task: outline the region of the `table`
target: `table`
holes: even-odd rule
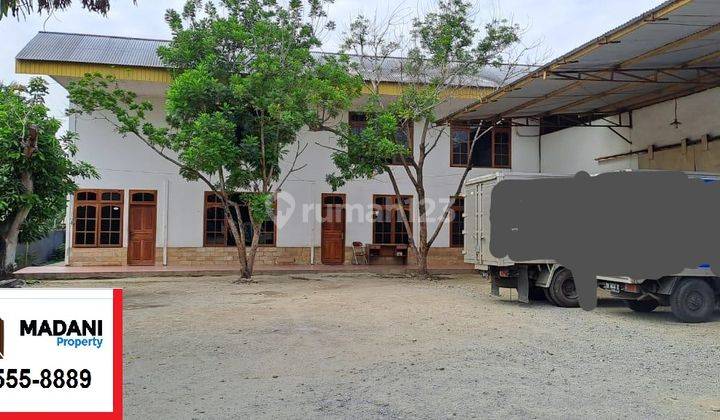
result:
[[[408,244],[366,244],[366,253],[368,260],[368,264],[371,265],[379,260],[388,261],[392,261],[396,264],[407,265],[408,253]]]

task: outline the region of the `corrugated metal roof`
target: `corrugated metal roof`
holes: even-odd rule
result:
[[[650,11],[568,53],[462,110],[451,115],[445,119],[493,119],[517,117],[543,117],[553,115],[612,115],[715,87],[720,85],[720,0],[669,0]]]
[[[16,56],[16,60],[51,61],[146,67],[161,68],[165,67],[156,53],[158,46],[168,45],[168,41],[147,39],[51,32],[39,32]]]
[[[406,83],[412,82],[404,69],[406,60],[398,57],[390,57],[376,60],[370,56],[365,58],[365,65],[360,65],[361,60],[360,56],[354,55],[350,55],[350,60],[356,62],[361,74],[367,80],[373,79],[374,69],[375,65],[379,67],[379,74],[383,82]],[[457,85],[475,87],[489,87],[496,88],[502,85],[506,71],[500,68],[488,67],[481,70],[479,74],[470,76],[464,76],[457,81]],[[432,74],[427,74],[422,82],[427,82],[431,80]]]
[[[158,47],[168,45],[169,41],[162,40],[70,33],[46,32],[39,32],[16,56],[16,60],[65,62],[158,68],[165,68],[156,52]],[[404,59],[392,57],[383,60],[380,64],[382,81],[400,83],[408,82],[408,76],[403,70]],[[498,87],[504,75],[503,70],[492,68],[486,68],[478,75],[461,80],[462,86],[483,87]],[[351,56],[352,60],[359,62],[360,58],[356,56]],[[368,78],[370,72],[365,71],[364,77]]]

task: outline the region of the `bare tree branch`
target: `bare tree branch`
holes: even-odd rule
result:
[[[415,253],[419,255],[418,249],[414,240],[414,233],[409,223],[409,221],[403,207],[402,198],[397,181],[392,171],[388,169],[386,171],[391,181],[392,186],[396,196],[396,203],[398,210],[401,215],[401,219],[408,235],[408,240],[409,244]]]
[[[472,168],[472,161],[471,157],[473,153],[477,140],[492,130],[495,126],[491,126],[481,133],[479,129],[476,132],[471,145],[468,155],[468,161],[459,182],[453,197],[458,197],[461,193],[465,180]],[[442,217],[439,220],[434,232],[428,240],[428,246],[432,245],[440,232],[444,223],[448,216],[451,206],[449,205],[445,210]]]
[[[277,186],[275,190],[280,191],[283,185],[290,175],[295,172],[299,171],[305,168],[308,164],[304,164],[296,168],[296,164],[298,159],[305,151],[310,143],[306,143],[301,147],[298,141],[296,151],[291,165],[289,169],[286,173],[284,177]]]

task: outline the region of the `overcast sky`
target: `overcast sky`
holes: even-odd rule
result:
[[[660,4],[661,0],[609,0],[599,1],[577,0],[477,0],[478,24],[494,17],[508,17],[526,29],[525,42],[531,44],[541,40],[544,52],[552,59],[590,40]],[[34,15],[19,20],[8,17],[0,20],[0,82],[27,81],[28,77],[14,73],[14,57],[38,31],[70,32],[167,39],[170,35],[163,18],[166,8],[182,8],[185,0],[137,0],[138,5],[133,5],[131,0],[111,0],[112,9],[107,17],[87,12],[76,6],[66,12],[59,12],[50,17]],[[405,15],[413,15],[416,10],[427,9],[432,0],[412,0],[403,2],[376,0],[336,0],[329,10],[330,19],[336,21],[338,30],[326,38],[324,50],[335,50],[343,30],[353,16],[359,13],[385,15],[399,7]],[[56,116],[61,117],[67,104],[65,89],[52,82],[48,104]]]

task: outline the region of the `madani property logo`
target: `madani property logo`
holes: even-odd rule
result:
[[[21,319],[20,324],[21,336],[50,336],[55,338],[55,345],[58,347],[68,347],[76,349],[81,348],[91,348],[100,349],[103,345],[103,327],[102,320],[87,320],[79,321],[73,320],[68,322],[60,320],[44,320],[39,322],[36,320],[29,321]],[[0,317],[0,360],[5,359],[5,336],[4,321]]]
[[[72,320],[68,321],[62,320],[20,320],[20,336],[44,337],[42,336],[53,337],[56,346],[76,349],[87,348],[101,349],[104,343],[103,334],[103,320]]]

